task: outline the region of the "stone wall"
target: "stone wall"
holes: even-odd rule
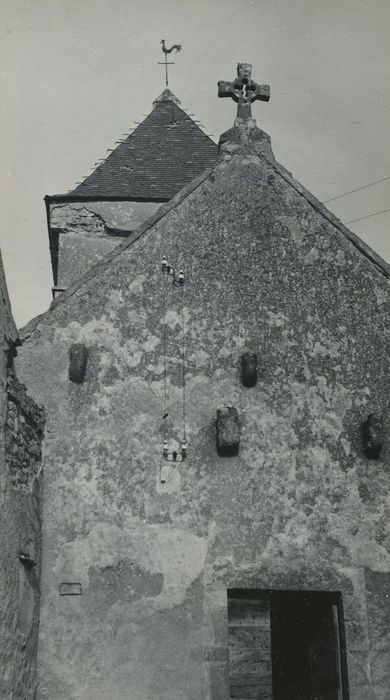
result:
[[[85,271],[94,265],[121,242],[122,238],[139,226],[160,207],[161,203],[147,202],[101,201],[89,201],[66,203],[54,202],[49,205],[50,226],[53,236],[58,237],[58,260],[57,287],[66,288],[77,279],[81,278]]]
[[[7,384],[7,414],[5,432],[6,461],[13,486],[22,491],[29,492],[33,489],[34,480],[39,477],[41,462],[41,449],[43,425],[43,416],[42,411],[27,395],[25,386],[21,384],[13,373],[9,373]]]
[[[212,173],[185,197],[178,195],[152,227],[127,243],[69,295],[63,296],[49,313],[26,329],[17,365],[34,399],[48,408],[48,437],[44,447],[45,489],[39,700],[225,700],[230,696],[228,589],[249,589],[341,593],[343,602],[351,700],[386,700],[390,683],[389,593],[390,575],[390,458],[389,423],[390,289],[386,272],[276,164],[245,151],[226,150]],[[240,443],[227,457],[218,455],[216,440],[217,408],[236,408],[239,424],[233,438]],[[371,412],[383,415],[385,441],[379,459],[368,459],[363,447],[362,426]],[[84,381],[69,381],[69,351],[74,343],[85,345],[88,354]],[[161,450],[165,433],[170,453],[182,445],[184,400],[188,458],[176,465],[165,461]],[[257,353],[258,373],[256,384],[245,387],[240,377],[242,353]],[[177,269],[185,269],[185,286],[177,288],[161,269],[163,255]],[[185,341],[185,396],[183,392],[183,337]]]
[[[42,410],[28,397],[24,386],[20,384],[14,373],[13,361],[18,341],[17,333],[13,324],[0,261],[0,493],[0,669],[0,697],[9,700],[33,700],[36,696],[37,677],[36,670],[39,618],[41,551],[40,495],[41,485],[41,447],[44,419]]]

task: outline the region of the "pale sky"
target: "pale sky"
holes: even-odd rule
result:
[[[165,88],[160,40],[183,45],[171,71],[170,86],[183,105],[216,138],[233,124],[235,105],[231,101],[217,99],[217,81],[234,79],[237,61],[252,62],[254,80],[271,85],[271,102],[255,104],[253,112],[259,126],[271,135],[275,157],[303,184],[322,201],[390,175],[390,0],[185,0],[0,0],[0,92],[1,221],[0,238],[14,316],[19,327],[49,306],[52,282],[43,196],[67,191],[91,171],[93,165],[126,131],[150,112],[154,98]],[[390,207],[390,179],[327,205],[344,223]],[[390,263],[390,211],[349,225],[351,229]]]

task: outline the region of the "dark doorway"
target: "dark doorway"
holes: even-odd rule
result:
[[[241,590],[235,589],[228,592],[230,698],[254,698],[265,700],[345,700],[349,699],[346,665],[346,657],[341,593],[264,590]]]
[[[273,700],[329,700],[345,700],[346,696],[343,680],[343,667],[339,601],[331,594],[312,592],[282,592],[271,595],[271,641]]]

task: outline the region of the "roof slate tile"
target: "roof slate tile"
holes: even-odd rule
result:
[[[179,106],[177,98],[169,91],[165,91],[154,104],[154,109],[138,127],[121,143],[108,156],[85,180],[69,193],[69,197],[99,197],[160,200],[169,199],[206,169],[214,165],[217,158],[217,146]]]

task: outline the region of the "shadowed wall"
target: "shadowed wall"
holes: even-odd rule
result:
[[[0,556],[0,698],[32,700],[35,696],[39,616],[41,553],[40,492],[41,486],[41,445],[44,420],[43,411],[27,396],[25,388],[15,376],[13,363],[19,336],[13,323],[0,257],[0,519],[1,544]]]

